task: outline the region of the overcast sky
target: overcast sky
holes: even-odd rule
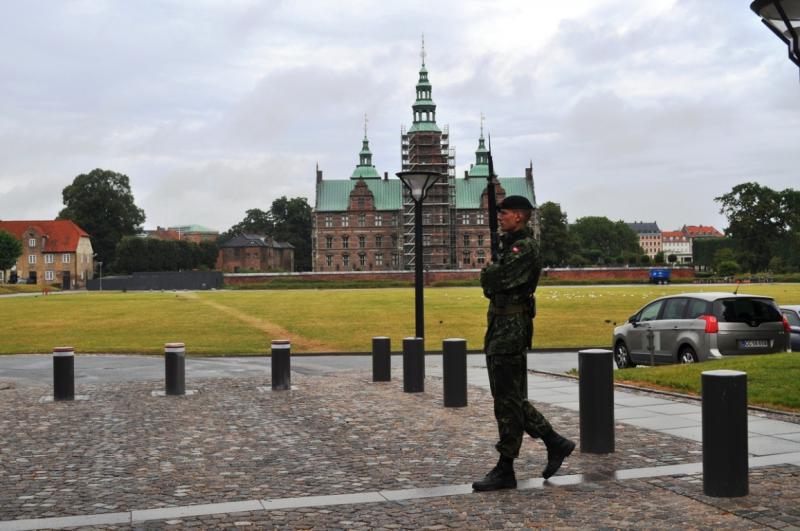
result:
[[[740,0],[573,0],[569,2],[489,1],[320,2],[218,1],[31,1],[2,3],[0,15],[0,219],[52,219],[62,207],[61,190],[78,175],[100,167],[129,175],[136,203],[146,211],[146,227],[199,223],[222,231],[241,220],[248,208],[268,209],[274,198],[305,196],[313,206],[316,163],[328,179],[348,178],[357,162],[366,112],[373,160],[380,174],[400,171],[400,126],[409,126],[420,62],[420,35],[424,33],[438,124],[449,126],[460,177],[474,159],[482,112],[491,135],[496,171],[502,176],[521,176],[532,159],[538,203],[558,201],[571,220],[592,214],[630,221],[657,221],[663,231],[689,224],[726,225],[713,198],[750,179],[776,189],[800,188],[800,86],[797,67],[788,60],[785,47]]]

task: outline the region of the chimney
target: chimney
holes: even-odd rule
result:
[[[531,161],[529,165],[529,167],[525,168],[525,176],[526,180],[532,181],[533,180],[532,161]]]
[[[468,170],[464,170],[464,177],[466,181],[469,177],[469,173]]]
[[[319,169],[319,166],[317,162],[316,169],[316,182],[319,183],[321,182],[323,178],[323,174],[322,170]]]
[[[385,171],[384,174],[384,180],[388,180],[388,171]]]

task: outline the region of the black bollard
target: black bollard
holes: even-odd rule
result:
[[[389,337],[372,337],[372,360],[373,382],[391,381],[391,341]]]
[[[614,419],[613,354],[611,350],[599,349],[579,350],[579,404],[580,426],[580,450],[584,453],[605,454],[615,452]]]
[[[749,489],[747,406],[747,373],[738,371],[726,370],[703,371],[701,376],[702,408],[703,489],[705,495],[716,497],[730,497],[747,496]]]
[[[53,350],[53,365],[54,401],[61,401],[74,400],[74,347],[55,347]]]
[[[185,395],[185,343],[168,343],[164,345],[165,359],[165,391],[166,395]]]
[[[425,364],[423,338],[413,337],[408,337],[403,339],[403,390],[408,393],[423,392],[424,388]]]
[[[467,406],[467,386],[466,339],[452,338],[443,340],[443,376],[444,398],[444,407],[463,407]]]
[[[289,340],[273,340],[271,343],[271,363],[272,385],[272,390],[291,390],[290,373],[290,353],[291,345]]]

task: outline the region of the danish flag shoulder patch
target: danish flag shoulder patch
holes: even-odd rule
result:
[[[514,253],[518,253],[520,252],[520,248],[516,246],[513,246],[512,248],[512,252]]]

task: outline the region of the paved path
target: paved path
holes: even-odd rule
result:
[[[526,440],[517,467],[520,489],[512,492],[472,494],[469,483],[484,474],[496,458],[491,442],[496,436],[484,367],[469,368],[469,407],[454,409],[441,408],[441,365],[429,362],[425,393],[402,393],[398,369],[389,383],[371,383],[368,370],[351,370],[317,358],[315,366],[293,373],[294,392],[272,393],[266,387],[264,360],[205,360],[217,365],[204,374],[203,364],[188,366],[187,387],[198,392],[187,397],[156,397],[162,379],[102,378],[78,381],[76,391],[89,399],[70,403],[44,403],[40,399],[53,391],[47,384],[19,378],[0,398],[0,529],[69,528],[156,528],[160,527],[345,529],[449,527],[475,529],[511,527],[800,528],[800,425],[751,415],[751,494],[741,499],[715,499],[702,496],[701,446],[697,441],[699,405],[623,391],[615,393],[617,452],[606,457],[576,452],[550,482],[538,478],[546,456],[540,443]],[[578,439],[577,384],[571,380],[532,375],[529,380],[529,395],[563,434]],[[138,359],[125,371],[105,370],[106,374],[138,371]]]

